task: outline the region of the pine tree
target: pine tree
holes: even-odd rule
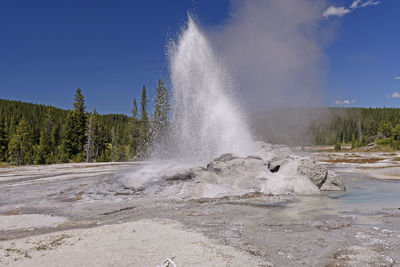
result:
[[[114,161],[122,161],[126,159],[125,142],[125,129],[126,128],[121,125],[117,125],[116,127],[112,126],[112,141],[111,160]]]
[[[108,138],[105,124],[104,123],[100,116],[95,111],[94,113],[94,127],[93,125],[94,131],[94,138],[93,142],[94,148],[94,157],[97,161],[100,157],[101,154],[105,153],[105,152],[107,148],[107,142]]]
[[[89,119],[86,136],[87,137],[87,141],[85,146],[86,158],[86,162],[92,162],[93,158],[94,144],[94,136],[93,117],[93,113],[90,113]]]
[[[24,116],[19,122],[17,126],[15,134],[11,138],[8,149],[9,153],[10,161],[17,165],[29,164],[33,162],[32,135],[30,131],[30,126]]]
[[[106,143],[107,139],[105,127],[96,110],[95,110],[90,114],[89,118],[87,130],[87,142],[85,147],[86,157],[86,162],[91,162],[99,159],[101,153],[103,153],[106,148]]]
[[[7,150],[8,142],[6,133],[5,129],[5,125],[2,119],[0,119],[0,162],[2,162],[6,161],[7,157]]]
[[[75,138],[76,140],[74,131],[75,127],[75,120],[74,113],[71,109],[68,113],[64,127],[64,134],[62,140],[62,146],[63,154],[64,152],[66,158],[69,159],[76,154],[77,148],[76,150]]]
[[[129,156],[133,159],[136,155],[137,157],[138,150],[139,128],[138,109],[136,99],[134,99],[133,104],[132,110],[131,111],[132,115],[129,119],[127,130],[128,131],[127,135],[128,141]]]
[[[37,152],[36,158],[36,162],[40,164],[51,163],[53,159],[52,160],[52,155],[54,151],[54,147],[52,135],[53,133],[53,110],[54,109],[50,108],[47,113],[45,123],[43,128],[41,129],[40,134],[40,140]]]
[[[132,117],[135,119],[139,118],[138,117],[138,110],[137,103],[136,99],[134,99],[133,104],[132,111],[131,109]]]
[[[378,131],[378,133],[382,134],[386,138],[391,136],[393,127],[392,128],[392,124],[388,121],[384,120],[386,121],[381,121]]]
[[[170,110],[168,90],[165,87],[161,79],[159,79],[158,84],[156,89],[155,104],[154,112],[152,117],[151,128],[151,134],[153,149],[154,152],[157,153],[157,156],[162,157],[166,151],[166,147],[168,142],[170,122],[169,124],[169,114]]]
[[[76,125],[75,129],[76,135],[77,153],[83,153],[86,142],[86,135],[85,137],[86,129],[86,119],[84,101],[84,97],[82,94],[81,89],[77,88],[75,95],[75,100],[73,104],[74,108],[74,113]]]
[[[81,89],[78,88],[76,91],[73,105],[74,109],[70,111],[66,119],[64,134],[63,143],[62,145],[64,153],[65,153],[68,159],[74,158],[79,161],[83,159],[83,155],[85,147],[86,141],[86,119],[84,102],[84,98],[82,94]]]
[[[145,86],[143,86],[141,96],[141,112],[140,117],[139,138],[139,158],[144,159],[148,158],[149,150],[150,136],[149,132],[150,128],[149,125],[149,121],[147,113],[147,105],[148,103],[146,90]]]
[[[397,124],[392,130],[392,146],[396,149],[400,149],[400,124]]]

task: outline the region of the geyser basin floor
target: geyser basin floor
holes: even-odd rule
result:
[[[210,201],[164,201],[132,195],[122,189],[113,192],[113,186],[94,198],[86,199],[86,194],[99,189],[99,185],[118,177],[118,170],[122,168],[138,169],[142,164],[134,163],[111,163],[109,164],[74,164],[0,169],[0,216],[24,214],[35,214],[54,215],[68,218],[68,222],[52,226],[41,226],[32,230],[24,229],[16,229],[0,232],[0,237],[10,243],[16,238],[35,236],[39,234],[51,233],[62,236],[66,230],[92,228],[97,229],[103,225],[115,225],[115,235],[118,237],[117,224],[145,219],[156,220],[160,218],[178,221],[187,228],[199,232],[218,243],[222,243],[233,247],[241,253],[246,253],[277,266],[318,266],[330,264],[344,266],[382,266],[399,265],[400,258],[400,194],[396,194],[400,185],[399,181],[386,181],[372,180],[355,169],[349,170],[347,166],[331,165],[345,177],[347,192],[300,197],[294,202],[288,197],[266,197],[260,200],[256,197],[240,201],[225,199]],[[14,252],[8,257],[17,257],[16,265],[29,265],[39,259],[16,256]],[[67,237],[59,242],[57,253],[66,253],[71,246]],[[174,255],[153,253],[161,259],[175,256],[177,261],[187,256],[174,250]],[[125,248],[117,251],[121,257],[135,256],[135,250]],[[95,247],[100,250],[101,243],[92,242],[88,248]],[[204,247],[213,246],[205,239]],[[8,246],[1,246],[5,256]],[[19,251],[18,240],[13,251]],[[54,253],[42,249],[41,254]]]

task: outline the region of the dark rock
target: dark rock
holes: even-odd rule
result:
[[[184,168],[176,170],[171,170],[164,174],[163,179],[166,181],[176,181],[191,180],[195,178],[196,176],[196,171],[199,171],[204,168],[199,167],[197,168]]]
[[[280,167],[288,161],[288,157],[286,156],[282,156],[284,157],[276,157],[269,161],[267,165],[269,170],[274,173],[279,171]]]

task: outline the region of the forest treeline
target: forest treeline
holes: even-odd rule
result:
[[[139,104],[134,98],[130,116],[119,114],[112,114],[100,115],[95,110],[88,112],[85,107],[84,95],[80,89],[76,90],[72,110],[65,110],[49,106],[6,100],[0,100],[0,162],[5,162],[16,165],[33,164],[46,164],[68,162],[94,162],[117,161],[140,159],[146,159],[156,154],[162,158],[170,131],[170,108],[168,91],[160,79],[156,88],[152,114],[148,114],[149,101],[145,86],[143,86]],[[351,142],[353,149],[373,142],[400,150],[400,109],[393,108],[294,108],[274,110],[268,112],[253,114],[253,131],[258,139],[273,143],[284,143],[290,145],[331,145]]]
[[[388,145],[395,149],[400,149],[400,109],[396,108],[331,108],[326,112],[328,115],[327,120],[321,122],[321,120],[313,122],[310,127],[310,134],[313,138],[313,144],[326,144],[330,145],[340,143],[351,143],[353,148],[357,148],[375,142],[379,145]]]
[[[340,108],[332,107],[322,108],[316,107],[314,108],[296,108],[278,109],[260,113],[254,114],[253,124],[253,129],[258,138],[273,143],[283,143],[291,145],[332,145],[345,143],[352,144],[353,149],[375,142],[379,145],[389,146],[395,149],[400,149],[400,109],[396,108]]]
[[[64,110],[55,107],[9,100],[0,100],[0,162],[5,162],[16,165],[35,164],[46,164],[68,162],[95,162],[118,161],[137,159],[147,159],[154,151],[154,147],[162,145],[168,134],[170,126],[169,119],[169,113],[170,109],[168,91],[165,87],[163,81],[160,79],[156,88],[152,114],[148,114],[149,101],[145,85],[142,89],[140,103],[133,99],[131,115],[115,114],[100,115],[95,110],[88,112],[85,106],[85,100],[82,90],[78,88],[75,93],[72,110]]]

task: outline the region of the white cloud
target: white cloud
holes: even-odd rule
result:
[[[353,9],[357,8],[362,1],[363,0],[354,0],[350,6],[351,9]]]
[[[323,13],[322,16],[324,18],[326,18],[334,16],[338,16],[340,17],[346,15],[346,14],[351,12],[350,10],[344,7],[329,6]]]
[[[396,76],[395,78],[396,80],[400,80],[400,76]]]
[[[335,103],[337,105],[347,105],[355,103],[355,101],[353,100],[347,100],[339,101],[341,100],[336,100]]]
[[[391,98],[400,98],[400,92],[399,94],[396,90],[394,93],[393,91]]]
[[[380,4],[380,1],[369,0],[361,4],[361,7],[374,6]]]
[[[332,5],[325,9],[322,15],[323,18],[335,17],[341,17],[351,12],[356,9],[361,8],[363,8],[369,6],[374,6],[380,4],[380,1],[372,0],[368,0],[364,2],[363,1],[365,0],[354,0],[348,8],[343,6],[336,6]]]

